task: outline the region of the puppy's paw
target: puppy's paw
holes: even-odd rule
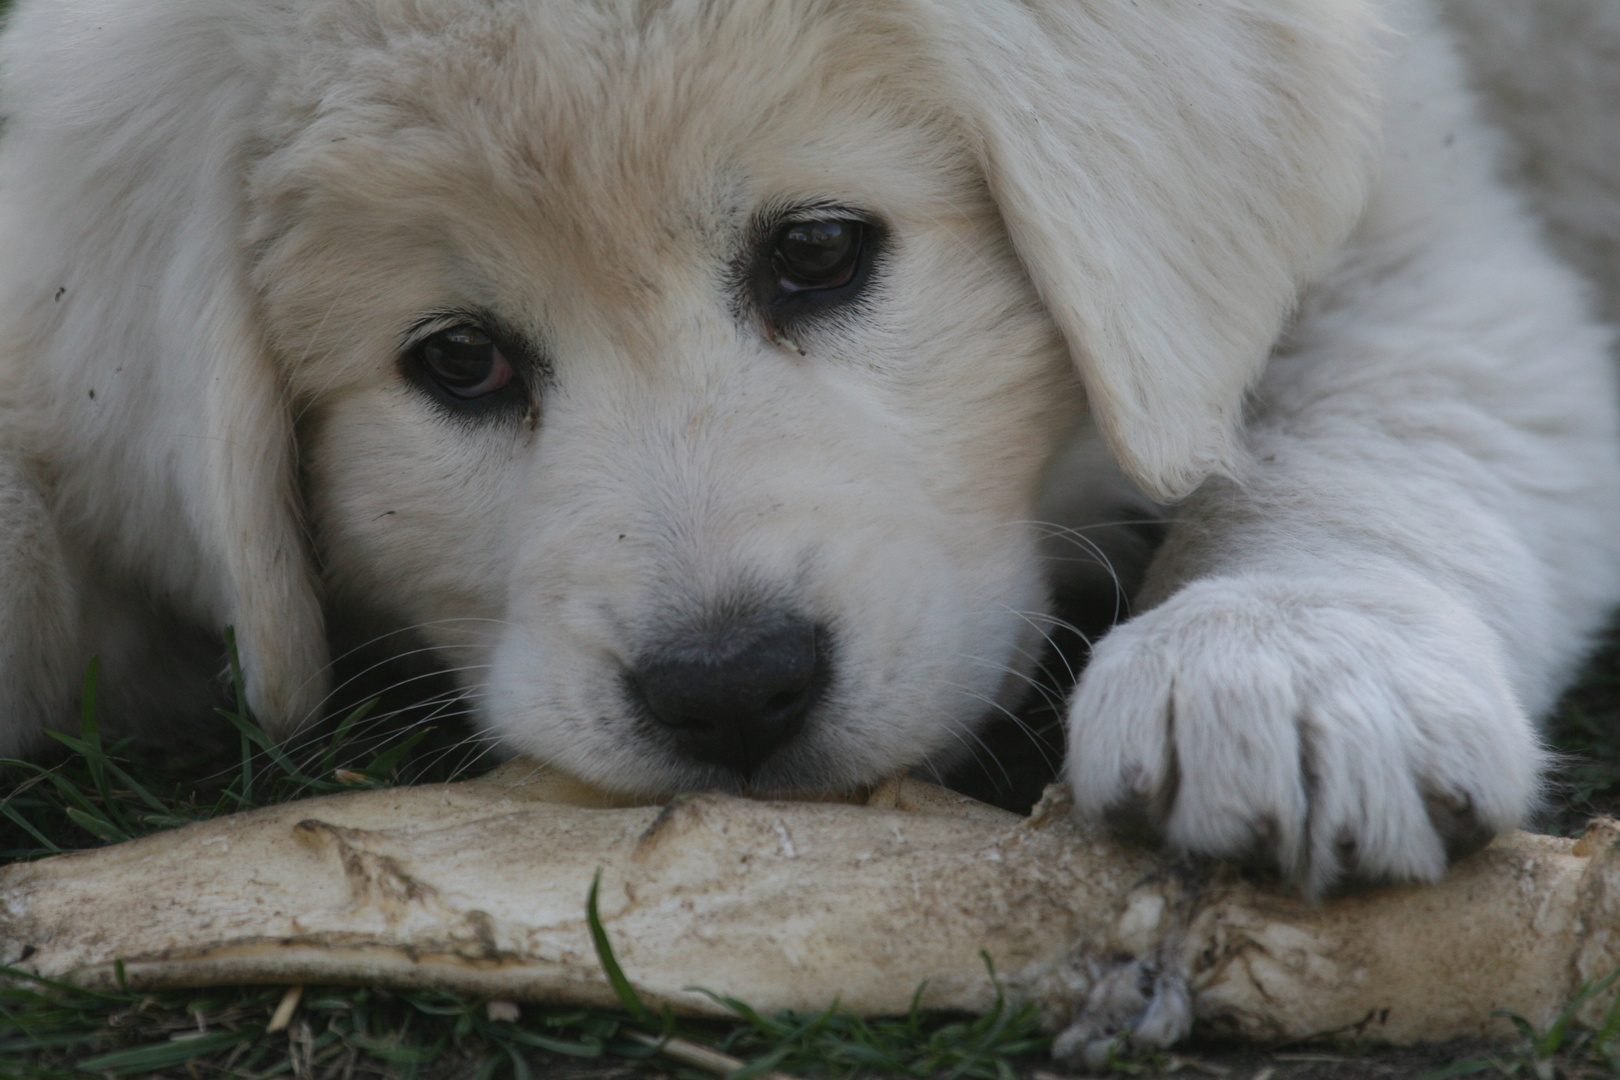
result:
[[[1186,853],[1268,862],[1313,896],[1344,880],[1439,879],[1448,864],[1520,822],[1535,799],[1544,754],[1502,671],[1495,636],[1472,614],[1421,586],[1399,590],[1271,577],[1202,580],[1101,640],[1070,705],[1068,774],[1080,812]]]

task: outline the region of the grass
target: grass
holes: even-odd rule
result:
[[[1588,819],[1599,815],[1620,817],[1620,623],[1613,627],[1575,685],[1566,695],[1549,729],[1553,747],[1563,756],[1561,766],[1557,771],[1546,828],[1561,835],[1577,834]]]
[[[305,988],[285,1032],[270,1032],[270,1018],[288,993],[286,987],[105,994],[38,982],[0,989],[0,1011],[7,1031],[0,1035],[0,1075],[22,1079],[98,1076],[382,1077],[391,1078],[581,1076],[627,1075],[656,1068],[679,1077],[711,1077],[722,1071],[739,1080],[781,1070],[837,1075],[1012,1077],[1018,1059],[1031,1059],[1046,1046],[1030,1010],[1003,1006],[982,1017],[951,1019],[919,1014],[872,1022],[834,1008],[815,1016],[760,1016],[737,1002],[735,1024],[697,1023],[597,1009],[528,1006],[476,1000],[441,991],[392,992],[371,988]],[[712,1059],[719,1067],[704,1070],[681,1064],[681,1060]]]
[[[742,1002],[720,999],[736,1017],[729,1023],[682,1021],[649,1010],[618,969],[607,934],[595,916],[593,891],[583,898],[602,966],[620,996],[620,1010],[519,1005],[436,991],[405,992],[363,987],[306,987],[284,1027],[272,1031],[272,1018],[289,999],[286,987],[245,987],[159,992],[95,993],[37,980],[0,984],[0,1078],[159,1077],[295,1077],[306,1080],[571,1077],[765,1075],[1013,1078],[1053,1069],[1033,1010],[1004,1004],[978,1018],[920,1013],[887,1020],[862,1019],[834,1006],[817,1015],[761,1015]],[[59,752],[49,761],[4,763],[9,793],[0,799],[0,860],[30,859],[117,841],[245,809],[315,794],[468,775],[478,755],[465,752],[467,733],[448,723],[433,727],[377,716],[372,702],[361,704],[288,748],[272,743],[247,712],[234,665],[235,702],[218,712],[226,740],[187,757],[101,736],[96,709],[96,668],[85,679],[78,734],[52,733]],[[1583,997],[1608,989],[1608,983],[1588,988],[1546,1032],[1522,1022],[1519,1046],[1429,1051],[1425,1058],[1339,1046],[1333,1052],[1255,1057],[1253,1049],[1205,1048],[1200,1059],[1159,1056],[1113,1064],[1117,1072],[1157,1075],[1193,1064],[1214,1076],[1254,1067],[1286,1077],[1515,1075],[1550,1080],[1555,1076],[1620,1076],[1620,1014],[1594,1033],[1572,1023]],[[1590,814],[1620,812],[1620,639],[1610,638],[1564,703],[1551,731],[1563,763],[1547,829],[1574,833]]]
[[[1421,1080],[1450,1080],[1454,1077],[1482,1074],[1525,1077],[1529,1080],[1555,1080],[1558,1076],[1620,1074],[1620,998],[1615,999],[1598,1030],[1583,1030],[1575,1021],[1584,1005],[1620,982],[1620,970],[1605,977],[1587,982],[1544,1030],[1538,1030],[1524,1017],[1504,1010],[1497,1014],[1510,1019],[1520,1035],[1519,1043],[1502,1052],[1461,1059],[1425,1075]]]

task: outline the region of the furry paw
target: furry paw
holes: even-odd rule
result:
[[[1536,797],[1543,752],[1503,673],[1495,637],[1478,619],[1434,590],[1244,576],[1196,582],[1099,642],[1070,706],[1068,776],[1080,812],[1185,853],[1259,861],[1274,866],[1309,894],[1318,895],[1344,880],[1439,879],[1446,866],[1522,820]]]

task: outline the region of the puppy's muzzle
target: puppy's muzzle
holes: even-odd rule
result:
[[[827,630],[799,616],[786,616],[766,621],[731,619],[698,635],[671,641],[639,660],[627,678],[629,693],[653,722],[668,732],[680,754],[727,769],[745,780],[798,734],[829,682],[831,663]]]

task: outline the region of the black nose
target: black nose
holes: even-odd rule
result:
[[[827,681],[826,635],[809,621],[794,617],[760,623],[735,623],[707,633],[698,641],[672,645],[637,664],[630,682],[654,719],[673,734],[680,750],[694,759],[725,767],[746,778],[798,732]]]

